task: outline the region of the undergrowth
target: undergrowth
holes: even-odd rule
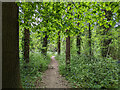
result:
[[[119,63],[117,63],[117,61],[112,59],[112,58],[101,59],[98,57],[97,59],[93,57],[92,57],[91,61],[90,58],[84,55],[79,56],[75,54],[71,54],[71,60],[70,65],[71,71],[66,71],[65,66],[66,66],[65,63],[65,55],[62,54],[62,55],[56,57],[57,60],[59,60],[59,68],[60,74],[62,74],[68,81],[72,83],[74,89],[75,88],[118,88],[119,82],[119,78],[118,78],[120,73],[119,70]]]
[[[38,52],[34,52],[36,53],[30,53],[30,59],[28,64],[26,64],[22,57],[22,54],[20,54],[20,71],[21,81],[23,88],[35,88],[35,82],[38,77],[39,77],[40,81],[41,79],[42,72],[46,70],[48,66],[48,65],[50,62],[50,57],[48,56],[45,57],[45,56]]]

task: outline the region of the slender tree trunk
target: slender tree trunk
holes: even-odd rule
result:
[[[66,70],[69,70],[70,72],[70,38],[69,34],[66,38]],[[67,31],[68,33],[68,30]]]
[[[22,44],[21,42],[22,50],[22,54],[23,56],[22,56],[24,59],[24,36],[22,38]],[[22,34],[24,35],[24,33]]]
[[[60,30],[58,33],[58,55],[60,55],[60,43],[61,45],[60,40]]]
[[[80,32],[77,36],[77,43],[76,41],[77,45],[77,50],[78,48],[77,53],[79,56],[81,54],[80,50],[81,52],[81,39],[80,34],[81,34]],[[78,20],[79,18],[79,13],[78,15]],[[79,22],[77,24],[79,27]]]
[[[26,29],[25,27],[24,34],[24,61],[25,59],[26,63],[29,63],[29,48],[30,40],[29,42],[30,38],[30,34],[29,29]]]
[[[109,39],[104,38],[102,52],[102,56],[105,57],[110,54],[109,47],[110,42],[111,44],[112,38],[107,38]],[[105,9],[101,11],[105,11],[106,15],[104,16],[106,17],[108,21],[110,21],[112,16],[112,12],[110,11],[106,11]],[[108,32],[110,29],[111,25],[109,24],[108,23],[109,27],[110,28],[106,28],[104,25],[102,27],[106,30],[103,31],[103,35],[105,35],[105,36],[109,34],[109,32]],[[107,24],[107,23],[106,22],[106,24]]]
[[[119,28],[118,35],[118,59],[120,62],[120,30]]]
[[[77,47],[78,49],[77,54],[80,55],[81,54],[80,50],[81,52],[81,40],[80,35],[81,34],[77,35]]]
[[[70,46],[71,48],[70,41],[70,35],[68,34],[66,38],[66,71],[70,71]],[[72,12],[69,12],[67,9],[67,13],[71,14],[72,16]],[[69,33],[71,31],[67,29],[66,32],[67,33]],[[72,5],[71,4],[71,2],[69,2],[68,6]],[[68,19],[71,20],[73,18]],[[71,11],[71,6],[70,9]]]
[[[16,2],[3,2],[2,5],[2,88],[21,88],[20,78],[20,74],[19,57],[19,29],[18,16],[18,12],[19,10],[16,4],[14,3]]]
[[[112,39],[104,39],[103,44],[102,52],[102,56],[105,57],[108,55],[109,55],[109,44],[110,44]]]
[[[89,50],[90,60],[92,55],[92,54],[91,41],[91,34],[90,23],[89,24]]]
[[[77,54],[80,55],[81,54],[80,50],[81,52],[81,41],[80,32],[77,36],[77,47],[78,51],[77,49]],[[79,14],[78,17],[79,19]],[[78,25],[79,27],[79,22]]]
[[[47,45],[48,41],[47,40],[48,36],[46,31],[44,32],[45,36],[43,39],[43,43],[42,48],[43,46],[42,53],[45,55],[47,55]]]

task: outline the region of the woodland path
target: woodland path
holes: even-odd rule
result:
[[[59,61],[55,60],[55,56],[52,56],[51,59],[51,63],[49,65],[47,70],[43,73],[41,82],[40,83],[39,78],[36,82],[36,88],[70,88],[70,86],[68,82],[64,79],[65,78],[61,76],[58,71],[58,62]]]

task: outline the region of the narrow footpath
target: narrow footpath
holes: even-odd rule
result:
[[[51,62],[48,67],[48,69],[44,72],[42,76],[42,80],[40,82],[38,78],[38,81],[36,81],[36,88],[70,88],[70,86],[68,82],[64,79],[65,78],[61,76],[58,71],[58,62],[59,61],[55,60],[55,56],[52,56],[51,58]]]

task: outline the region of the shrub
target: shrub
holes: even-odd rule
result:
[[[21,81],[23,88],[31,88],[36,86],[34,84],[36,80],[38,77],[41,79],[42,72],[46,70],[48,66],[48,65],[50,62],[50,57],[48,56],[45,57],[45,56],[38,52],[34,52],[36,53],[30,53],[30,60],[28,64],[26,64],[22,57],[22,55],[20,55],[20,69]]]
[[[73,82],[74,87],[83,88],[118,88],[118,80],[119,74],[118,76],[119,70],[117,61],[110,58],[101,59],[99,58],[97,59],[93,57],[92,58],[90,61],[89,57],[88,57],[84,55],[79,56],[74,54],[71,54],[71,70],[70,72],[66,72],[65,69],[65,55],[57,56],[57,60],[58,58],[60,65],[59,63],[59,68],[60,74],[61,74],[67,78],[65,79],[68,79],[72,84]]]

